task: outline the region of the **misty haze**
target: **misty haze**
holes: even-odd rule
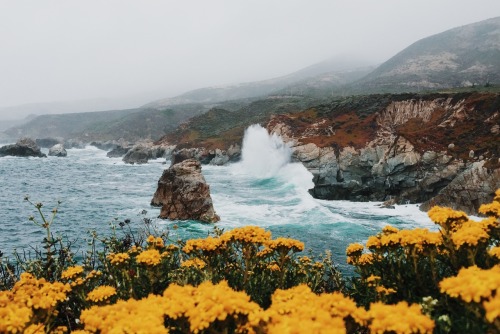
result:
[[[0,333],[500,333],[500,4],[499,0],[383,1],[196,1],[192,2],[115,0],[78,2],[18,0],[14,2],[0,1],[0,229]]]

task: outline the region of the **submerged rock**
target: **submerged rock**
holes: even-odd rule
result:
[[[63,144],[56,144],[49,149],[48,155],[51,156],[61,157],[65,157],[67,156],[67,152],[64,148]]]
[[[36,157],[46,157],[46,155],[42,153],[35,141],[29,138],[21,138],[16,144],[8,145],[4,146],[0,148],[0,157],[5,156],[12,156],[27,157],[31,156]]]
[[[201,165],[199,161],[194,159],[187,159],[173,165],[164,171],[158,182],[158,187],[151,202],[152,206],[162,206],[159,218],[175,220],[197,220],[212,223],[216,222],[220,220],[219,216],[215,213],[209,187],[201,173]]]

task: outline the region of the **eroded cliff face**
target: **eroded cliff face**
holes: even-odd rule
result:
[[[475,212],[480,204],[490,201],[496,188],[500,188],[499,150],[500,96],[493,94],[470,94],[461,96],[433,96],[389,101],[375,113],[364,115],[357,110],[339,113],[333,105],[330,110],[324,107],[319,111],[313,109],[297,114],[274,116],[267,126],[269,132],[281,135],[284,140],[292,143],[295,160],[302,162],[313,174],[315,186],[311,191],[313,196],[323,199],[342,199],[362,201],[370,200],[383,201],[392,199],[400,203],[426,203],[421,208],[428,208],[431,204],[452,206],[470,212]]]

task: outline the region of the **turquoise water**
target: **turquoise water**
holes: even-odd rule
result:
[[[129,219],[134,228],[142,226],[142,218],[150,218],[160,230],[169,230],[172,240],[206,236],[213,226],[195,221],[169,221],[157,219],[160,210],[149,205],[158,180],[168,163],[156,160],[144,165],[126,165],[118,158],[107,158],[105,152],[92,147],[81,149],[69,149],[67,158],[28,158],[6,157],[0,158],[0,250],[7,256],[11,256],[14,250],[29,250],[40,246],[44,235],[42,230],[29,221],[28,217],[37,213],[23,198],[28,194],[32,201],[44,203],[44,209],[48,216],[58,200],[62,201],[53,229],[55,233],[66,237],[73,242],[76,253],[85,251],[89,230],[95,230],[102,235],[110,233],[110,224]],[[419,211],[416,205],[399,206],[395,210],[379,208],[379,203],[356,203],[341,201],[324,201],[313,199],[306,191],[312,184],[312,175],[299,164],[288,163],[287,149],[278,145],[267,156],[265,150],[253,148],[253,154],[244,156],[243,162],[223,167],[203,166],[202,172],[210,186],[215,209],[222,219],[216,226],[226,229],[247,225],[257,225],[272,231],[273,236],[289,236],[305,242],[306,248],[317,254],[330,249],[341,269],[345,267],[345,246],[352,242],[362,242],[388,224],[406,228],[417,226],[433,227],[425,213]],[[268,146],[274,144],[264,141],[261,145]]]

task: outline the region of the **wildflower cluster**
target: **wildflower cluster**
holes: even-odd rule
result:
[[[67,295],[71,289],[70,285],[59,282],[50,283],[43,279],[37,279],[32,275],[28,273],[23,273],[18,281],[10,291],[0,291],[0,333],[20,333],[24,331],[33,330],[37,328],[42,331],[47,330],[49,331],[53,329],[50,325],[57,314],[57,306],[66,299]],[[46,328],[45,324],[50,324]]]
[[[359,276],[353,283],[353,297],[364,305],[377,301],[388,303],[408,302],[421,303],[429,298],[436,301],[428,311],[442,331],[460,331],[461,326],[466,326],[471,332],[500,331],[499,308],[500,296],[497,292],[500,282],[499,268],[500,252],[500,223],[497,209],[500,204],[500,189],[496,194],[493,203],[481,206],[479,212],[490,216],[478,221],[471,220],[463,211],[456,211],[450,208],[434,207],[428,213],[432,221],[438,225],[438,231],[418,228],[411,230],[400,230],[391,226],[385,227],[379,234],[369,237],[365,246],[358,244],[351,244],[346,251],[348,263],[354,265]],[[463,303],[455,301],[449,297],[456,298]]]

